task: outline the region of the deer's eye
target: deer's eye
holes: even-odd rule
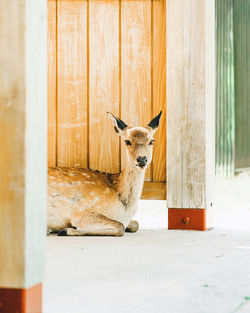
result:
[[[125,140],[126,145],[129,145],[127,146],[131,145],[131,142],[129,140]]]
[[[154,145],[155,140],[151,140],[149,144],[150,145]]]

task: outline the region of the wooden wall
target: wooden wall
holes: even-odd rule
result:
[[[153,117],[158,114],[160,110],[164,110],[160,128],[156,136],[153,162],[146,174],[146,181],[166,181],[166,175],[166,17],[166,9],[165,0],[67,0],[48,0],[48,162],[48,166],[85,167],[111,172],[119,172],[125,162],[124,145],[114,131],[110,121],[105,112],[110,111],[121,118],[128,124],[132,126],[146,126]]]

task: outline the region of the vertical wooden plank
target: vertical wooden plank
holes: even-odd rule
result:
[[[146,126],[150,121],[152,117],[151,102],[151,1],[149,0],[139,1],[141,0],[136,0],[134,1],[121,1],[121,116],[124,121],[131,126]],[[126,157],[124,152],[125,148],[123,141],[122,144],[122,167],[124,167]],[[145,180],[152,180],[151,169],[151,165],[147,170]]]
[[[152,45],[152,59],[153,65],[152,86],[153,112],[153,116],[156,116],[162,110],[163,112],[160,124],[160,129],[156,132],[155,137],[156,140],[154,148],[154,153],[152,165],[153,169],[153,181],[166,181],[166,0],[160,0],[158,1],[153,1],[152,14],[153,18],[152,19],[153,32]]]
[[[58,138],[58,166],[62,166],[87,167],[87,0],[76,1],[58,0],[58,74]]]
[[[110,172],[120,172],[119,138],[114,131],[111,121],[108,118],[106,112],[109,111],[119,117],[119,0],[102,1],[93,0],[89,2],[89,118],[89,162],[90,168]]]
[[[168,130],[167,134],[168,148],[167,153],[168,157],[167,180],[168,187],[167,194],[169,208],[205,208],[205,176],[206,172],[205,163],[205,131],[204,127],[205,109],[205,12],[205,0],[188,1],[182,0],[173,1],[167,0],[167,40],[168,44],[167,57],[167,89],[168,117],[167,124]]]
[[[216,43],[215,34],[216,27],[215,10],[215,1],[205,0],[205,69],[205,117],[203,116],[205,127],[206,138],[205,143],[206,147],[205,156],[205,208],[210,209],[212,205],[214,196],[215,167],[215,120],[216,98],[216,68],[215,47]],[[212,216],[209,210],[207,217],[207,224],[209,227],[212,226]]]
[[[0,287],[23,287],[25,279],[25,249],[23,248],[25,237],[25,128],[25,81],[25,32],[24,27],[25,21],[25,7],[24,2],[20,1],[16,3],[9,2],[0,4],[0,42],[1,46],[0,53],[0,62],[1,66],[0,77],[0,138],[1,142],[0,157],[0,203],[1,207],[0,214]],[[11,233],[4,231],[5,227],[5,223],[11,223],[8,225],[13,225]],[[10,20],[10,13],[13,18]]]
[[[24,299],[27,288],[41,283],[43,279],[45,261],[46,221],[46,201],[47,187],[46,183],[47,155],[47,43],[47,20],[45,19],[47,8],[45,1],[20,0],[14,2],[10,1],[6,2],[0,1],[0,62],[1,66],[0,75],[0,139],[1,143],[0,156],[0,268],[0,291],[1,299],[0,312],[24,312],[25,303],[20,301],[18,307],[18,298],[13,294],[16,287]],[[35,288],[37,291],[33,300],[38,306],[36,312],[41,312],[41,288]],[[6,303],[2,296],[7,287],[10,291],[12,303]]]
[[[167,166],[167,195],[169,208],[186,209],[205,209],[210,207],[212,195],[214,168],[214,114],[215,92],[214,88],[215,82],[214,51],[214,31],[215,27],[214,10],[214,2],[209,0],[167,0],[167,102],[168,106],[167,125],[167,153],[168,157]]]
[[[48,58],[47,56],[48,64],[48,123],[48,143],[47,141],[48,149],[48,154],[47,158],[49,167],[56,167],[56,61],[56,16],[56,0],[50,0],[47,5],[48,15],[47,49],[48,53]]]

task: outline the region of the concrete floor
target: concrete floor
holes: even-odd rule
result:
[[[44,313],[121,313],[125,312],[146,313],[162,312],[171,313],[250,313],[250,176],[240,181],[216,184],[216,205],[214,209],[214,229],[206,232],[180,231],[169,231],[165,229],[167,222],[165,203],[160,201],[141,201],[138,217],[142,228],[137,234],[126,234],[123,238],[101,237],[48,237],[48,246],[46,279],[44,285]]]

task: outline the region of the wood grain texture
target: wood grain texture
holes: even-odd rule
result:
[[[211,198],[207,189],[208,183],[212,182],[213,169],[208,158],[213,158],[211,146],[213,142],[214,125],[213,113],[209,111],[209,106],[213,107],[216,101],[212,102],[214,98],[213,85],[215,80],[213,62],[209,72],[208,68],[214,52],[207,53],[210,46],[215,47],[210,35],[214,29],[214,18],[210,24],[210,28],[207,27],[207,20],[211,18],[210,11],[206,11],[209,0],[179,0],[173,1],[167,0],[167,103],[168,107],[167,124],[167,184],[168,208],[206,208]]]
[[[57,5],[58,7],[58,88],[58,149],[58,166],[87,167],[87,1],[68,1],[60,0]]]
[[[49,25],[48,30],[48,99],[49,103],[48,112],[48,164],[52,166],[56,165],[56,156],[58,166],[88,167],[110,172],[120,172],[121,162],[124,168],[126,157],[123,140],[121,144],[123,149],[120,151],[119,139],[106,115],[106,111],[110,111],[121,118],[131,126],[146,126],[155,115],[162,109],[163,113],[160,129],[156,134],[156,140],[152,165],[147,170],[145,180],[166,181],[166,107],[165,103],[166,41],[165,33],[166,29],[165,0],[155,1],[146,0],[126,1],[112,0],[106,1],[90,0],[87,7],[87,0],[57,0],[57,29],[54,12],[56,8],[56,0],[48,0],[48,6]],[[57,32],[57,46],[54,40]],[[57,66],[56,78],[54,74]]]
[[[94,0],[89,2],[89,118],[89,164],[90,168],[115,173],[119,172],[120,168],[119,138],[115,132],[111,122],[106,113],[108,111],[112,112],[114,115],[119,116],[119,0],[103,1],[96,1]]]
[[[130,126],[146,126],[150,121],[152,117],[151,102],[151,0],[146,0],[144,1],[137,0],[133,1],[121,1],[121,112],[121,118]],[[146,172],[145,180],[152,180],[151,167],[150,165]],[[125,149],[123,141],[122,143],[122,168],[125,163]]]
[[[47,36],[48,36],[47,40],[48,58],[47,57],[48,63],[48,71],[47,69],[48,75],[48,140],[47,144],[48,150],[48,166],[52,167],[56,166],[56,121],[57,92],[56,81],[56,66],[57,62],[56,60],[57,56],[56,37],[56,4],[56,0],[50,0],[47,5],[48,13],[48,29]]]
[[[167,191],[169,208],[205,208],[205,96],[205,4],[204,0],[189,1],[181,0],[173,1],[167,0],[167,41],[168,45],[167,56],[167,101],[168,105],[167,134],[167,152],[168,158],[167,177],[168,187]]]
[[[153,1],[152,4],[152,31],[152,59],[153,64],[152,71],[153,69],[152,78],[152,90],[153,112],[153,116],[156,116],[162,110],[162,115],[159,129],[158,130],[155,135],[156,141],[154,147],[154,152],[152,164],[153,170],[153,181],[166,181],[166,0],[160,0],[158,1]]]
[[[215,1],[206,0],[205,5],[206,16],[205,21],[205,52],[206,74],[205,78],[206,80],[205,98],[206,100],[205,121],[206,129],[205,128],[206,137],[206,187],[205,204],[206,208],[211,208],[214,196],[215,165],[215,115],[216,93],[216,63],[215,50],[216,52],[215,43]],[[208,225],[212,227],[212,224]],[[210,211],[208,215],[210,215]]]
[[[0,62],[1,66],[0,77],[0,138],[1,142],[0,157],[0,206],[1,204],[0,216],[0,287],[6,287],[20,286],[24,283],[25,267],[24,249],[19,248],[23,246],[25,233],[23,232],[25,225],[25,198],[24,194],[25,186],[25,94],[25,35],[24,27],[25,23],[24,14],[24,4],[20,1],[14,4],[10,2],[4,4],[0,3],[0,34],[1,32],[0,41],[1,46],[0,53]],[[5,229],[7,220],[12,226],[12,232],[6,232]],[[10,13],[12,17],[12,23],[10,23]]]
[[[20,0],[13,2],[6,2],[0,1],[0,81],[0,139],[1,143],[0,158],[0,288],[25,288],[41,282],[43,276],[45,233],[46,192],[47,144],[46,140],[47,126],[47,73],[46,69],[47,50],[46,43],[47,39],[46,2],[41,0],[35,1]]]
[[[143,186],[142,194],[140,199],[162,200],[166,200],[166,183],[164,182],[145,182]]]

